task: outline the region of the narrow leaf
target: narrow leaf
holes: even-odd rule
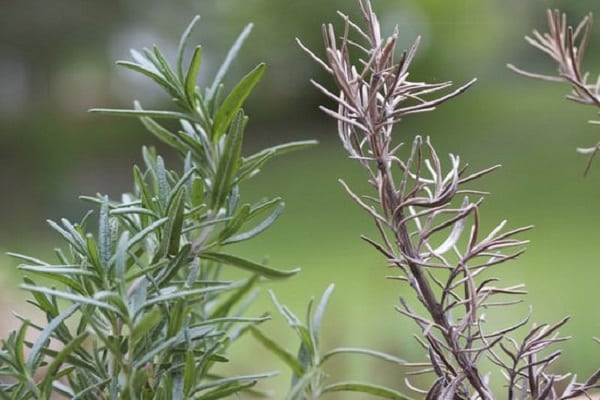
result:
[[[248,157],[244,157],[238,175],[236,183],[240,182],[253,176],[258,172],[263,165],[273,158],[290,152],[306,148],[318,144],[318,142],[314,140],[307,140],[303,141],[297,141],[271,147],[263,150]]]
[[[162,310],[158,308],[154,308],[143,314],[142,318],[137,322],[136,321],[133,327],[130,340],[135,347],[139,341],[139,340],[147,336],[162,319],[164,318]]]
[[[346,391],[365,393],[388,399],[401,400],[411,400],[411,398],[400,392],[384,387],[376,385],[358,382],[341,382],[325,386],[323,393]]]
[[[46,346],[52,335],[55,329],[60,325],[80,308],[80,304],[74,304],[64,311],[57,317],[52,319],[44,329],[37,338],[35,343],[32,347],[29,353],[29,357],[27,363],[30,369],[32,368],[36,359],[41,356],[41,352],[42,348]]]
[[[165,128],[150,117],[145,116],[141,116],[140,119],[145,128],[157,138],[166,144],[173,148],[183,151],[185,150],[185,147],[181,140],[180,141],[177,135]],[[135,101],[134,104],[134,109],[137,110],[144,111],[139,102]]]
[[[25,284],[21,284],[21,289],[31,292],[36,292],[45,294],[68,300],[74,302],[72,303],[89,305],[108,310],[117,313],[119,316],[124,317],[117,308],[107,303],[102,302],[91,298],[57,290],[36,286]]]
[[[143,173],[136,164],[133,168],[133,172],[135,184],[136,188],[139,193],[140,199],[144,207],[152,210],[154,209],[154,205],[152,200],[152,196],[149,191],[148,186],[145,181]]]
[[[35,302],[29,301],[41,310],[49,315],[54,315],[58,314],[56,305],[52,303],[48,296],[42,293],[32,292]],[[27,285],[36,286],[35,282],[28,277],[24,277],[23,280]]]
[[[109,204],[108,197],[103,197],[103,201],[100,209],[99,224],[98,238],[99,242],[99,249],[100,263],[104,269],[108,269],[109,263],[111,256],[111,246],[112,242],[111,233],[109,222]]]
[[[198,177],[194,177],[192,183],[190,200],[193,208],[203,204],[204,196],[204,184],[202,178]]]
[[[125,231],[121,236],[117,245],[116,250],[114,257],[115,275],[120,288],[123,289],[125,281],[125,274],[127,263],[127,253],[129,238],[129,232]]]
[[[164,217],[154,222],[142,230],[137,233],[130,239],[126,248],[130,249],[136,244],[147,237],[151,232],[161,226],[168,221],[168,217]]]
[[[225,145],[219,162],[214,180],[214,184],[212,194],[212,206],[217,209],[221,207],[232,190],[232,183],[241,163],[241,152],[243,140],[244,127],[246,119],[241,109],[236,115],[236,117],[231,125],[231,128],[226,138]]]
[[[201,46],[197,46],[194,51],[187,74],[185,78],[185,90],[188,101],[192,106],[194,105],[195,95],[196,82],[200,67],[201,63],[202,55],[202,50]]]
[[[214,117],[212,133],[212,139],[215,144],[220,138],[225,132],[240,109],[244,102],[263,75],[265,68],[265,64],[260,64],[245,76],[242,79],[232,90],[220,106]]]
[[[298,362],[293,354],[289,352],[281,346],[275,341],[265,335],[261,330],[254,326],[250,326],[250,331],[254,337],[270,351],[274,354],[289,367],[296,376],[302,376],[304,373],[304,369],[302,365]]]
[[[177,51],[177,69],[179,78],[183,83],[184,79],[183,67],[185,48],[187,47],[189,39],[193,30],[199,21],[201,16],[196,15],[192,20],[183,33],[180,38]]]
[[[89,232],[86,236],[86,252],[83,254],[87,254],[90,262],[90,266],[96,271],[96,275],[102,279],[105,275],[105,269],[100,260],[98,251],[98,247],[95,240],[94,236]]]
[[[312,323],[311,330],[311,334],[313,337],[313,339],[316,343],[316,347],[318,347],[320,332],[321,322],[330,297],[333,291],[335,286],[334,284],[330,284],[325,291],[319,303],[316,308]]]
[[[244,223],[246,223],[249,217],[251,208],[249,204],[243,204],[237,211],[233,216],[227,223],[223,229],[219,234],[219,242],[221,242],[227,238],[238,232]]]
[[[262,379],[272,377],[278,374],[275,372],[268,372],[266,373],[254,374],[250,375],[236,376],[224,378],[217,379],[209,382],[198,385],[195,389],[196,392],[199,391],[221,386],[231,383],[238,383],[251,381],[252,383],[258,379]],[[204,395],[200,398],[205,399]]]
[[[109,115],[135,117],[145,117],[161,119],[179,119],[188,120],[193,122],[197,122],[192,115],[184,113],[172,111],[154,110],[118,109],[98,108],[94,108],[89,110],[89,112],[103,113]]]
[[[154,67],[150,68],[146,66],[132,62],[128,61],[117,61],[117,65],[121,66],[142,74],[152,79],[161,86],[165,88],[169,88],[170,86],[168,82],[158,72]]]
[[[160,204],[163,210],[167,210],[167,203],[171,189],[168,182],[167,177],[167,173],[164,162],[163,158],[159,155],[156,159],[156,167],[154,171],[153,171],[155,175],[157,184],[157,192]]]
[[[149,362],[153,359],[155,355],[160,354],[166,352],[174,346],[179,339],[179,336],[173,336],[166,340],[161,341],[161,342],[152,348],[145,354],[134,362],[134,369],[142,368],[145,364]]]
[[[80,254],[85,254],[86,252],[85,250],[86,246],[85,242],[77,232],[74,237],[72,234],[72,231],[70,232],[59,225],[55,222],[47,219],[47,223],[63,237],[67,243],[71,244]]]
[[[49,266],[50,264],[46,262],[36,258],[18,253],[8,252],[7,255],[30,263],[38,265],[44,265]]]
[[[182,187],[177,193],[169,209],[169,215],[172,221],[169,232],[168,247],[167,255],[175,255],[179,251],[181,235],[183,226],[184,208],[184,197],[183,199],[184,188]]]
[[[233,306],[236,304],[255,286],[259,279],[260,275],[255,275],[249,279],[237,290],[228,298],[215,309],[211,314],[210,318],[216,318],[225,317],[229,315]]]
[[[216,292],[228,290],[236,287],[232,283],[227,285],[223,285],[204,287],[196,289],[174,291],[165,293],[155,297],[149,299],[143,304],[144,308],[149,308],[154,305],[164,303],[168,303],[178,299],[194,300],[200,297],[204,294],[212,292]]]
[[[256,236],[271,226],[283,211],[285,207],[285,203],[281,202],[270,215],[253,228],[249,230],[236,235],[230,237],[222,242],[222,244],[228,244],[235,243],[250,239]]]
[[[224,61],[221,65],[209,90],[208,98],[212,97],[217,89],[217,88],[222,82],[232,62],[236,57],[241,47],[247,38],[251,31],[253,26],[252,24],[248,24],[239,35],[234,43],[230,49]]]
[[[222,385],[222,386],[207,393],[202,394],[202,396],[197,398],[204,400],[214,400],[226,398],[231,395],[235,394],[250,388],[255,385],[258,381],[252,381],[248,382],[234,382]]]
[[[85,276],[92,281],[97,276],[92,272],[79,267],[47,266],[29,266],[23,265],[18,267],[21,270],[31,272],[50,279],[55,282],[63,284],[73,290],[80,293],[83,293],[83,288],[79,281],[75,280],[71,275],[76,275]]]
[[[341,354],[359,354],[371,356],[384,361],[389,362],[400,365],[406,364],[406,361],[386,353],[362,348],[336,348],[329,351],[324,354],[321,360],[321,364],[323,364],[331,358],[336,355]]]
[[[237,267],[263,276],[268,278],[275,279],[288,278],[298,273],[300,269],[296,269],[285,271],[272,268],[235,256],[223,253],[209,252],[200,253],[201,258]]]
[[[84,332],[70,341],[69,341],[58,353],[48,367],[42,384],[47,394],[51,392],[52,383],[57,375],[57,372],[69,356],[75,351],[81,348],[82,344],[87,338],[89,334],[88,332]]]
[[[176,94],[180,97],[183,97],[183,93],[181,93],[179,89],[182,83],[178,78],[173,71],[171,67],[161,52],[155,44],[153,50],[154,58],[156,63],[155,65],[162,73],[165,78],[170,86],[165,88],[172,94]],[[148,56],[149,52],[146,53]]]

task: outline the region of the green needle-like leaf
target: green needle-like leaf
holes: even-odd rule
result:
[[[323,355],[321,360],[321,364],[323,364],[331,358],[336,355],[343,354],[358,354],[367,355],[384,361],[393,363],[398,365],[402,365],[406,364],[406,361],[386,353],[363,348],[336,348],[327,352]]]
[[[36,292],[41,293],[71,301],[77,304],[94,306],[109,311],[114,312],[121,317],[123,318],[126,316],[121,314],[119,309],[107,303],[91,298],[79,295],[77,295],[53,289],[25,284],[21,284],[21,289],[31,292]]]
[[[238,232],[242,225],[246,223],[249,217],[251,208],[249,204],[244,204],[238,209],[236,213],[227,223],[219,235],[219,242],[223,243],[223,239],[224,240],[229,237]]]
[[[243,44],[249,35],[253,27],[253,24],[248,24],[239,35],[234,43],[230,49],[224,61],[221,65],[209,90],[207,97],[207,99],[213,98],[218,87],[222,82],[230,66],[233,61],[237,56]]]
[[[133,327],[130,340],[135,347],[139,341],[151,332],[152,329],[164,318],[163,311],[158,308],[153,308],[144,314],[139,321],[135,323]]]
[[[247,157],[244,157],[237,178],[236,183],[238,183],[252,177],[270,160],[275,157],[294,151],[306,148],[318,144],[318,142],[314,140],[307,140],[305,141],[300,141],[292,142],[271,147]]]
[[[104,197],[103,200],[100,211],[99,224],[98,241],[99,239],[99,255],[101,264],[104,269],[108,269],[109,263],[111,256],[111,247],[112,241],[110,228],[109,223],[109,206],[108,197]]]
[[[198,385],[195,389],[195,393],[200,391],[214,388],[220,388],[214,391],[216,392],[210,392],[202,395],[202,396],[196,398],[207,399],[216,399],[221,398],[235,392],[220,392],[225,388],[233,384],[235,387],[241,385],[244,387],[248,387],[254,385],[258,379],[270,378],[278,374],[275,372],[267,372],[269,373],[256,374],[239,376],[217,379],[210,382]],[[241,390],[239,389],[235,391]]]
[[[296,269],[285,271],[272,268],[235,256],[228,254],[212,252],[204,252],[200,254],[201,258],[240,268],[260,275],[272,279],[281,279],[290,277],[298,273],[301,269]]]
[[[85,253],[90,262],[90,266],[96,271],[96,275],[100,278],[103,279],[105,275],[105,267],[101,263],[99,256],[98,247],[95,240],[94,236],[90,233],[85,235],[86,243],[86,249]]]
[[[160,204],[162,208],[166,212],[167,207],[167,203],[171,190],[167,177],[167,172],[165,167],[163,158],[159,155],[156,159],[156,167],[153,171],[156,179],[157,189],[157,193]]]
[[[318,347],[320,332],[321,322],[330,297],[333,291],[335,286],[334,284],[330,284],[325,291],[315,311],[313,319],[311,326],[311,334],[316,345]],[[310,316],[307,317],[310,318]]]
[[[254,275],[249,279],[237,290],[232,294],[211,313],[211,318],[223,318],[230,314],[232,308],[247,295],[250,290],[254,287],[259,280],[260,276],[258,275]]]
[[[144,177],[144,173],[142,172],[138,166],[134,166],[133,171],[134,179],[136,188],[139,192],[140,199],[144,207],[151,210],[155,211],[151,193],[149,188],[145,181]]]
[[[256,236],[271,226],[283,211],[286,205],[282,202],[278,204],[278,205],[270,215],[253,228],[249,230],[236,235],[230,237],[223,241],[222,244],[229,244],[239,242],[250,239]]]
[[[200,20],[200,16],[196,15],[192,20],[183,33],[180,38],[177,51],[177,69],[179,78],[182,83],[184,80],[184,67],[183,69],[185,50],[188,46],[189,41],[191,34],[193,30]]]
[[[183,393],[186,397],[190,395],[194,384],[197,380],[197,372],[195,359],[194,354],[192,350],[188,350],[185,354],[185,359],[183,373]]]
[[[402,400],[412,400],[411,398],[400,392],[384,387],[372,384],[357,382],[340,382],[323,387],[323,393],[346,391],[365,393],[387,399]]]
[[[185,190],[182,186],[173,198],[168,210],[170,221],[168,232],[168,240],[165,241],[168,245],[167,255],[175,255],[179,250],[184,218],[184,194]]]
[[[64,311],[57,317],[51,320],[49,323],[39,335],[29,353],[29,357],[27,363],[29,368],[33,368],[34,362],[41,354],[43,347],[47,345],[50,339],[56,328],[64,323],[64,321],[74,314],[80,308],[80,304],[74,304]]]
[[[158,228],[167,222],[169,219],[167,216],[156,221],[137,233],[130,239],[126,248],[130,249],[136,244],[146,238],[149,234],[151,232]]]
[[[109,115],[135,117],[145,117],[161,119],[178,119],[188,120],[192,122],[197,122],[195,118],[191,115],[185,113],[172,111],[154,110],[120,109],[98,108],[94,108],[89,110],[89,112],[108,114]]]
[[[192,182],[191,195],[191,203],[194,208],[203,204],[204,196],[204,183],[201,177],[194,177]]]
[[[241,163],[241,152],[246,119],[242,111],[238,110],[236,117],[231,124],[230,130],[226,138],[224,149],[216,171],[215,180],[212,195],[212,205],[214,209],[219,209],[223,204],[228,196],[232,191],[232,183]]]
[[[142,74],[150,78],[160,85],[166,88],[169,87],[169,83],[153,68],[155,67],[149,68],[144,66],[140,64],[128,61],[118,61],[117,64],[124,67],[134,71]]]
[[[174,291],[161,294],[148,300],[144,303],[144,307],[147,309],[151,307],[162,303],[167,304],[172,303],[176,300],[180,299],[195,300],[202,297],[202,295],[212,292],[220,292],[233,289],[237,286],[233,284],[228,284],[226,285],[212,286],[195,289]]]
[[[47,219],[48,224],[55,230],[70,244],[81,254],[85,254],[87,245],[85,240],[81,236],[74,228],[71,223],[64,219],[62,221],[66,229],[62,227],[55,222]]]
[[[196,81],[200,68],[202,56],[202,50],[201,46],[197,46],[194,51],[187,74],[185,78],[185,90],[186,96],[190,105],[194,106],[195,96]]]
[[[177,135],[165,128],[154,120],[153,118],[146,116],[139,116],[140,120],[147,130],[160,140],[175,149],[185,152],[186,148],[185,144],[182,141]],[[134,101],[134,110],[140,111],[144,111],[141,105],[138,101]]]
[[[259,328],[250,325],[250,331],[254,337],[266,347],[270,351],[274,354],[290,368],[293,373],[297,376],[303,376],[305,369],[300,362],[298,362],[295,356],[291,353],[285,349],[275,341],[264,334]]]
[[[156,68],[162,73],[169,85],[166,89],[171,89],[171,94],[181,97],[183,94],[180,89],[182,83],[173,71],[171,67],[161,52],[156,45],[154,45],[151,54],[149,50],[144,49],[147,57],[153,61]],[[149,56],[153,54],[154,57]]]
[[[81,345],[89,335],[88,331],[81,334],[74,338],[63,347],[54,358],[48,367],[43,381],[42,382],[41,386],[44,392],[49,396],[52,391],[52,386],[57,372],[69,356],[74,352],[79,349]]]
[[[57,283],[62,284],[76,292],[83,293],[83,287],[79,281],[80,280],[73,278],[79,276],[81,277],[86,276],[82,279],[89,279],[91,280],[96,278],[96,274],[91,271],[75,266],[34,266],[22,265],[17,268],[23,271],[31,272],[49,279]]]
[[[256,84],[260,81],[265,69],[265,64],[260,64],[245,76],[232,90],[220,106],[214,117],[212,133],[212,142],[216,144],[227,129]]]

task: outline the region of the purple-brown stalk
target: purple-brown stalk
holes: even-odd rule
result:
[[[527,323],[528,318],[512,326],[493,332],[484,329],[484,309],[503,307],[518,302],[504,297],[524,294],[521,285],[501,288],[493,285],[498,279],[480,276],[495,265],[520,256],[527,241],[513,238],[530,227],[504,231],[505,220],[484,237],[480,231],[479,209],[485,193],[464,188],[464,184],[495,170],[496,166],[468,175],[458,156],[450,155],[450,167],[445,173],[439,156],[428,139],[414,138],[408,157],[402,159],[397,153],[402,144],[392,145],[392,130],[403,116],[435,110],[436,106],[464,92],[475,80],[445,94],[438,94],[451,86],[451,82],[435,83],[411,82],[408,70],[417,50],[419,39],[396,61],[394,56],[398,38],[398,28],[387,38],[382,37],[378,20],[368,0],[359,0],[365,29],[340,13],[345,22],[343,33],[338,38],[331,24],[324,25],[325,56],[322,60],[300,42],[301,47],[334,78],[339,90],[338,95],[313,80],[317,88],[337,103],[337,109],[320,108],[338,121],[338,132],[345,150],[364,167],[376,192],[375,196],[358,196],[342,181],[347,193],[373,218],[380,235],[380,241],[362,237],[381,252],[401,274],[392,278],[407,281],[428,314],[420,316],[403,298],[398,311],[414,320],[422,330],[423,338],[420,342],[427,352],[428,361],[418,373],[434,373],[436,377],[429,389],[421,392],[429,399],[495,399],[486,376],[478,368],[484,356],[503,368],[509,384],[508,399],[516,399],[524,393],[535,399],[559,399],[573,393],[582,393],[590,386],[571,384],[571,391],[557,395],[554,384],[561,378],[545,372],[560,352],[541,355],[547,347],[561,339],[555,333],[566,319],[554,325],[544,325],[533,328],[521,344],[509,338],[508,334]],[[354,65],[350,53],[356,51],[361,57]],[[477,200],[471,201],[467,195],[478,196]]]

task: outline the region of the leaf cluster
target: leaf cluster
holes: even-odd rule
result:
[[[265,394],[252,387],[261,379],[273,376],[275,372],[260,372],[249,375],[223,375],[221,366],[230,362],[227,349],[247,331],[284,361],[294,375],[288,399],[317,398],[329,392],[350,391],[369,393],[385,398],[404,399],[402,393],[365,383],[347,382],[325,385],[325,362],[337,354],[352,353],[365,354],[398,364],[402,361],[383,353],[364,349],[340,348],[321,355],[319,348],[320,325],[333,286],[329,287],[313,314],[310,301],[306,326],[271,294],[277,308],[302,341],[296,358],[258,328],[269,316],[249,317],[245,314],[257,295],[257,286],[263,279],[283,279],[296,275],[298,269],[279,269],[234,255],[226,247],[253,238],[271,226],[282,212],[284,204],[278,197],[245,204],[241,199],[240,184],[254,177],[271,158],[312,145],[314,141],[293,142],[271,147],[245,157],[243,153],[244,133],[248,119],[241,108],[265,70],[263,63],[255,67],[226,94],[222,80],[252,28],[247,25],[233,45],[212,82],[204,91],[196,84],[202,61],[202,47],[195,46],[187,64],[185,55],[197,16],[181,36],[175,66],[171,66],[157,47],[131,52],[134,60],[117,63],[150,78],[172,98],[177,110],[145,110],[137,100],[131,110],[93,108],[93,112],[138,117],[147,130],[178,153],[181,161],[180,171],[167,168],[164,158],[151,147],[142,149],[143,166],[133,166],[133,190],[117,200],[104,195],[81,197],[95,208],[76,224],[66,219],[48,222],[65,243],[65,248],[56,250],[56,261],[50,262],[26,255],[11,254],[23,262],[19,267],[26,275],[22,288],[32,294],[31,302],[46,318],[45,326],[21,316],[22,327],[3,341],[0,357],[0,397],[14,399],[47,399],[54,395],[77,399],[219,399],[245,392],[259,397]],[[239,280],[224,280],[222,272],[230,267],[244,272]],[[27,340],[29,330],[37,331],[33,343]]]
[[[255,296],[255,286],[262,279],[280,279],[292,276],[299,270],[281,270],[225,252],[226,246],[253,238],[269,227],[282,212],[284,205],[280,198],[267,199],[252,204],[241,202],[239,185],[258,173],[265,163],[276,156],[311,145],[314,141],[294,142],[273,147],[248,156],[241,155],[247,118],[241,108],[266,68],[261,64],[244,76],[229,92],[225,92],[223,81],[229,67],[250,31],[249,25],[237,39],[209,87],[202,92],[196,83],[202,60],[202,47],[193,48],[189,63],[184,61],[196,17],[182,35],[175,65],[171,66],[157,47],[132,52],[134,61],[118,62],[123,66],[143,74],[161,86],[178,107],[175,111],[146,110],[136,101],[132,110],[96,109],[91,111],[138,117],[151,133],[177,151],[183,164],[180,172],[168,168],[163,158],[150,148],[143,148],[143,165],[133,167],[133,191],[116,200],[103,195],[82,198],[96,208],[77,223],[66,220],[48,222],[64,241],[65,248],[56,250],[56,261],[49,262],[25,255],[12,254],[23,262],[19,268],[27,275],[22,288],[33,294],[30,302],[42,312],[48,322],[39,325],[24,317],[22,327],[3,342],[0,358],[1,393],[4,398],[49,398],[53,393],[76,399],[120,398],[125,399],[222,398],[251,388],[258,379],[273,375],[269,372],[246,376],[222,376],[216,371],[219,365],[228,362],[227,349],[250,326],[264,321],[267,317],[245,317],[245,312]],[[246,278],[235,281],[222,279],[223,268],[236,268],[246,272]],[[166,118],[175,120],[180,127],[173,130],[158,121]],[[35,341],[28,342],[26,332],[36,330]]]
[[[409,399],[405,395],[393,389],[363,382],[347,381],[331,383],[327,382],[328,375],[326,371],[326,366],[333,358],[337,358],[342,355],[355,354],[373,357],[397,365],[403,365],[405,361],[388,354],[364,348],[357,348],[341,347],[322,352],[320,344],[321,326],[329,299],[334,289],[333,283],[325,291],[313,312],[313,299],[309,302],[304,323],[286,306],[279,303],[274,293],[270,292],[272,300],[280,314],[299,339],[300,344],[296,355],[290,352],[276,341],[269,337],[257,326],[250,327],[251,332],[265,347],[276,355],[292,372],[292,378],[289,391],[285,399],[289,400],[318,399],[329,393],[344,391],[349,392],[365,393],[382,398],[401,400]]]

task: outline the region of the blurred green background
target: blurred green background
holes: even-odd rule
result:
[[[334,122],[325,118],[316,108],[326,101],[309,83],[310,77],[329,81],[295,44],[296,36],[320,54],[320,25],[326,21],[340,22],[336,9],[356,16],[356,3],[351,0],[306,1],[244,0],[182,0],[174,3],[155,0],[56,1],[30,0],[0,0],[0,249],[45,256],[59,243],[43,222],[48,218],[80,218],[88,208],[76,196],[100,192],[115,196],[130,189],[132,164],[141,162],[140,146],[157,143],[136,121],[87,114],[89,107],[129,107],[135,98],[147,106],[164,106],[169,101],[142,77],[114,67],[115,59],[129,59],[128,49],[158,45],[172,56],[180,33],[196,13],[203,18],[195,37],[205,47],[204,77],[210,77],[234,39],[247,22],[255,22],[253,33],[231,75],[240,75],[262,60],[268,64],[267,74],[250,99],[246,110],[250,117],[247,151],[288,140],[316,138],[320,146],[275,161],[243,190],[248,199],[277,195],[285,198],[288,209],[273,228],[252,243],[238,247],[239,252],[258,259],[267,257],[273,265],[302,266],[304,271],[291,282],[273,284],[281,300],[302,314],[307,298],[320,295],[330,281],[337,284],[325,329],[328,344],[371,346],[417,361],[422,357],[409,333],[415,331],[410,321],[393,311],[399,295],[410,295],[403,285],[383,278],[389,273],[384,260],[359,238],[359,234],[372,232],[370,221],[343,192],[336,179],[342,178],[359,191],[366,188],[362,171],[345,156],[337,142]],[[584,179],[585,159],[574,151],[577,146],[592,146],[600,131],[585,122],[595,117],[595,110],[563,100],[567,86],[553,86],[514,75],[504,67],[507,61],[533,71],[554,72],[551,63],[525,43],[522,37],[534,28],[545,30],[545,9],[556,6],[568,12],[573,23],[590,11],[598,11],[597,0],[561,1],[523,0],[373,0],[387,32],[398,23],[403,45],[409,46],[419,33],[424,38],[413,68],[413,79],[432,81],[452,80],[460,84],[476,76],[479,82],[464,95],[431,113],[409,117],[398,130],[399,140],[410,141],[415,134],[429,135],[440,152],[458,154],[476,169],[499,163],[505,166],[479,184],[492,193],[482,211],[486,228],[508,218],[510,227],[532,224],[537,228],[525,236],[532,241],[526,254],[499,271],[508,282],[524,282],[531,293],[526,302],[534,305],[532,322],[555,322],[568,313],[573,319],[561,332],[574,338],[565,344],[560,368],[586,375],[599,366],[600,350],[590,337],[600,335],[599,281],[600,238],[600,164]],[[14,261],[2,255],[0,259],[0,304],[2,336],[13,326],[11,310],[24,310]],[[372,374],[379,383],[400,384],[399,372],[377,364],[349,362],[336,368],[355,377]],[[594,75],[600,65],[600,31],[594,32],[586,66]],[[517,312],[497,316],[502,322],[517,321],[528,308],[516,308]],[[256,370],[254,358],[244,357],[249,370]],[[270,307],[264,295],[259,307]],[[286,337],[276,321],[274,331]]]

